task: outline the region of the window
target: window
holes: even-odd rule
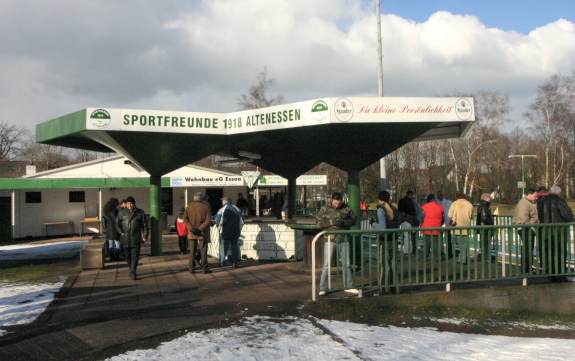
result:
[[[42,203],[42,193],[40,192],[26,192],[25,195],[25,203]]]
[[[171,188],[162,188],[161,191],[161,212],[165,213],[168,215],[173,215],[173,189]]]
[[[70,191],[69,194],[69,202],[72,203],[84,203],[85,201],[85,192],[83,191]]]

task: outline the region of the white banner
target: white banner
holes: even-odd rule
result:
[[[316,125],[330,123],[366,123],[429,122],[465,122],[475,120],[473,97],[430,98],[418,97],[407,98],[387,97],[350,97],[348,98],[328,98],[229,113],[212,113],[148,110],[113,109],[107,108],[86,108],[86,129],[103,130],[197,134],[236,134]]]
[[[243,177],[239,176],[218,175],[216,176],[176,176],[170,178],[170,187],[215,187],[244,186],[244,182]]]
[[[261,175],[257,184],[258,187],[273,186],[286,186],[289,184],[287,179],[277,175]],[[302,175],[296,179],[296,185],[314,185],[316,186],[327,185],[327,175]]]

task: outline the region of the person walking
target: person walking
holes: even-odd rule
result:
[[[222,200],[222,206],[215,215],[215,223],[220,232],[220,265],[223,266],[226,264],[226,258],[231,247],[231,264],[234,269],[238,267],[240,260],[239,240],[241,235],[241,231],[243,227],[243,221],[240,209],[232,204],[231,199],[224,197]]]
[[[479,204],[477,209],[476,222],[476,226],[494,226],[494,220],[490,206],[492,199],[490,193],[483,193],[480,198]],[[492,244],[493,242],[493,229],[482,229],[477,231],[480,237],[481,247],[481,255],[482,259],[487,259],[490,254],[494,257],[496,257],[496,246]]]
[[[184,220],[185,216],[185,208],[182,208],[179,212],[176,218],[175,223],[175,227],[178,238],[178,243],[181,254],[188,254],[188,230]]]
[[[106,242],[106,250],[107,255],[111,261],[116,261],[120,259],[121,250],[120,241],[120,236],[117,230],[116,225],[116,219],[118,214],[118,210],[119,202],[117,198],[110,198],[104,207],[103,212],[103,225]]]
[[[536,233],[531,226],[539,223],[538,212],[536,203],[538,195],[537,191],[531,188],[527,190],[527,194],[518,202],[515,208],[512,223],[519,226],[517,231],[522,242],[521,251],[522,272],[526,275],[530,274],[533,263],[533,254],[535,243],[535,237]]]
[[[119,212],[116,221],[116,225],[117,231],[120,235],[121,242],[129,269],[129,275],[133,280],[137,280],[137,268],[139,260],[141,244],[145,242],[149,234],[148,220],[144,211],[136,207],[136,201],[132,196],[126,197],[126,208]]]
[[[184,222],[188,231],[188,237],[190,245],[189,272],[194,273],[197,268],[202,268],[204,273],[211,273],[208,267],[207,256],[207,245],[209,241],[206,236],[207,230],[211,223],[211,208],[209,204],[203,200],[202,193],[199,192],[194,194],[193,201],[187,205],[184,216]],[[198,249],[200,253],[200,260],[199,265],[196,257],[196,252]]]
[[[450,205],[448,216],[449,217],[451,226],[456,227],[470,227],[474,208],[472,204],[467,199],[466,194],[458,194],[456,200]],[[467,263],[469,248],[469,229],[461,229],[459,230],[454,230],[455,242],[459,250],[459,261],[462,263]]]
[[[570,226],[554,226],[553,230],[542,229],[538,240],[541,245],[539,249],[544,253],[540,253],[540,261],[544,255],[544,261],[540,264],[545,265],[544,271],[547,275],[566,273],[566,263],[569,262],[568,257],[568,248],[570,244]],[[575,221],[572,210],[561,196],[561,188],[555,185],[550,188],[548,193],[540,204],[538,198],[538,217],[541,224],[553,224],[570,223]],[[562,282],[567,281],[566,276],[550,276],[549,279],[553,282]]]
[[[421,224],[421,228],[436,228],[441,227],[444,221],[443,207],[437,202],[434,194],[429,194],[427,198],[427,203],[422,206],[423,216],[423,220]],[[439,230],[427,230],[423,229],[424,241],[424,247],[423,252],[425,256],[429,255],[431,251],[436,251],[436,249],[440,247],[439,236]]]
[[[358,295],[359,291],[353,287],[353,282],[350,263],[350,251],[351,247],[348,238],[338,235],[328,235],[323,248],[323,266],[320,281],[320,289],[319,296],[325,295],[328,290],[328,271],[335,248],[334,243],[338,244],[340,263],[342,270],[343,286],[346,292]],[[343,201],[342,193],[334,192],[331,196],[331,200],[329,205],[322,207],[316,216],[317,225],[323,230],[330,231],[350,229],[356,222],[356,216],[350,208]]]

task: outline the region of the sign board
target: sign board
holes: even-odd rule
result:
[[[252,188],[258,180],[260,173],[259,171],[243,171],[241,172],[243,179],[244,183],[248,188]]]
[[[296,179],[296,184],[301,186],[305,185],[320,186],[327,185],[327,175],[302,175]],[[259,177],[258,187],[271,186],[286,186],[289,184],[287,179],[277,175],[263,175]]]
[[[517,182],[517,187],[520,189],[522,189],[526,187],[526,182],[520,181]]]
[[[229,113],[214,113],[149,110],[99,108],[86,108],[86,129],[91,130],[199,134],[228,135],[316,125],[330,123],[367,123],[452,122],[471,121],[475,120],[473,97],[435,97],[431,98],[419,97],[406,98],[396,97],[343,97],[341,98],[326,98]]]
[[[244,186],[243,177],[239,176],[223,175],[218,175],[214,176],[180,176],[170,177],[170,187],[209,187]]]

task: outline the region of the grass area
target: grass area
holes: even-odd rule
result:
[[[512,336],[535,336],[575,338],[575,313],[571,315],[522,311],[480,309],[461,306],[452,307],[435,304],[412,306],[390,305],[384,298],[393,296],[338,299],[321,300],[315,303],[307,303],[304,311],[312,316],[319,318],[362,323],[373,325],[389,325],[405,327],[434,327],[444,331],[507,335]]]
[[[79,271],[80,267],[79,259],[77,256],[76,258],[64,260],[56,260],[52,262],[40,263],[34,263],[6,268],[0,268],[0,282],[5,283],[23,282],[26,283],[49,282],[56,282],[60,280],[62,276],[69,276]]]

